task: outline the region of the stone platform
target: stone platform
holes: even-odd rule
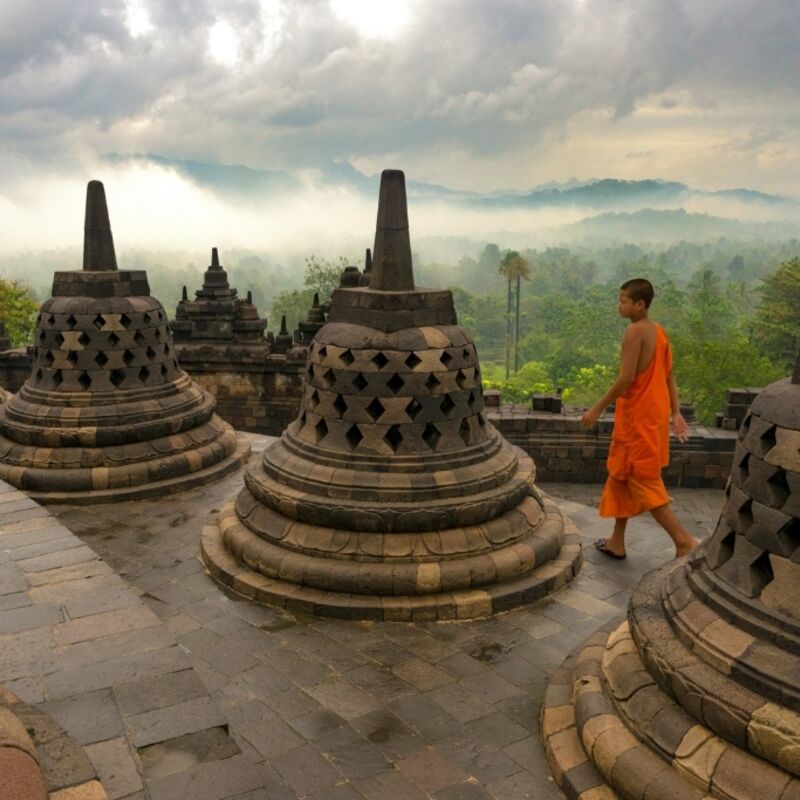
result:
[[[671,546],[647,519],[632,522],[627,562],[612,562],[587,546],[607,529],[589,505],[599,498],[600,486],[543,485],[581,530],[587,562],[572,584],[539,604],[476,621],[396,623],[323,619],[281,609],[260,607],[223,595],[197,559],[199,529],[216,515],[240,478],[231,475],[216,484],[168,498],[85,507],[50,507],[50,514],[14,491],[0,516],[0,674],[0,679],[27,702],[42,707],[86,748],[111,799],[295,800],[469,800],[473,798],[554,800],[559,796],[538,740],[537,717],[549,675],[577,645],[608,622],[621,620],[631,591],[643,574],[668,560]],[[687,526],[703,534],[714,526],[723,492],[675,489],[676,511]],[[270,440],[253,436],[254,461]],[[226,724],[230,737],[216,738]]]

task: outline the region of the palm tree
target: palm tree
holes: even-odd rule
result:
[[[517,251],[507,250],[500,263],[499,271],[506,279],[508,284],[507,301],[506,369],[506,378],[508,381],[510,370],[512,330],[511,323],[512,301],[512,283],[516,283],[515,333],[514,340],[514,371],[519,370],[519,335],[520,313],[520,297],[521,279],[529,280],[529,264]]]

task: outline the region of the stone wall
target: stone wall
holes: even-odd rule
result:
[[[537,466],[537,481],[550,481],[586,483],[597,483],[606,481],[605,462],[607,458],[613,421],[610,415],[603,416],[593,430],[587,431],[580,426],[580,415],[532,412],[525,406],[506,405],[487,410],[487,416],[505,437],[532,456]],[[691,425],[691,436],[685,444],[671,439],[671,462],[663,474],[667,486],[694,488],[724,488],[729,475],[737,436],[736,432]]]
[[[190,344],[175,344],[179,363],[195,380],[217,397],[217,413],[237,429],[267,435],[279,435],[298,413],[306,348],[295,348],[284,354],[258,355],[246,348],[229,348]],[[487,391],[485,395],[488,419],[512,442],[534,457],[540,481],[593,483],[606,481],[605,462],[608,451],[612,421],[610,416],[602,418],[593,431],[583,431],[577,414],[531,411],[527,406],[494,406],[496,393]],[[737,432],[693,425],[691,438],[684,445],[672,440],[672,462],[665,472],[667,486],[723,488],[729,475]],[[24,349],[0,352],[0,383],[13,392],[17,391],[30,373],[31,360]]]

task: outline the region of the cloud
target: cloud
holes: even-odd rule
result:
[[[145,152],[269,168],[300,169],[344,159],[363,164],[394,159],[425,172],[417,177],[444,180],[489,189],[505,184],[566,176],[575,157],[569,148],[588,133],[620,139],[620,151],[590,172],[607,173],[631,151],[658,150],[652,168],[677,169],[678,162],[702,164],[702,140],[724,135],[743,138],[757,117],[766,131],[797,133],[800,18],[796,0],[711,0],[704,2],[653,0],[622,4],[616,0],[407,0],[402,25],[380,19],[376,2],[359,11],[359,3],[323,0],[45,0],[5,0],[0,7],[0,135],[15,157],[60,168],[108,152]],[[656,148],[637,142],[692,116],[690,135],[680,141],[665,135]],[[764,139],[760,152],[774,152],[775,140]]]

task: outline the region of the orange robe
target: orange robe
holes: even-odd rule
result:
[[[602,517],[627,518],[669,503],[670,499],[661,477],[661,469],[669,464],[669,424],[671,409],[667,378],[672,368],[671,352],[666,332],[658,325],[655,351],[649,366],[635,378],[628,390],[617,400],[612,438],[607,464],[609,474],[600,502],[599,512]]]

